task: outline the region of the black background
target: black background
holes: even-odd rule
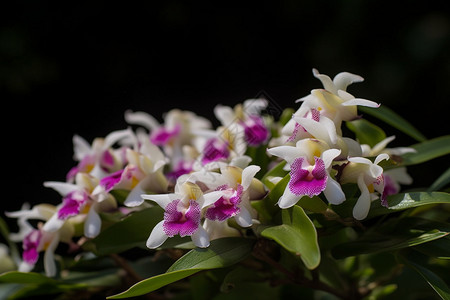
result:
[[[418,128],[429,138],[449,134],[450,68],[450,20],[445,1],[360,1],[352,0],[284,1],[248,3],[223,1],[219,2],[148,1],[144,4],[86,2],[16,1],[0,11],[0,84],[2,104],[2,154],[3,161],[1,199],[2,211],[19,209],[23,202],[46,202],[56,204],[60,202],[59,194],[43,187],[42,182],[48,180],[64,181],[66,173],[73,165],[72,135],[77,133],[91,142],[93,138],[127,127],[122,115],[126,109],[146,111],[161,120],[162,113],[174,108],[191,110],[213,120],[212,110],[218,102],[230,106],[263,93],[281,107],[298,107],[293,101],[322,86],[312,75],[312,67],[332,77],[339,72],[347,71],[364,76],[365,82],[353,85],[347,90],[355,96],[376,101],[392,108]],[[447,158],[410,170],[422,181],[418,186],[430,183],[449,166]],[[392,146],[407,146],[415,141],[400,134]],[[389,135],[398,133],[387,125],[381,124]]]

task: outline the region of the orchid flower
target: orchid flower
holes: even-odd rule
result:
[[[255,174],[260,170],[260,166],[252,165],[242,169],[235,166],[225,166],[220,169],[220,173],[212,172],[196,172],[191,174],[190,179],[194,181],[205,190],[223,191],[223,195],[217,201],[207,208],[205,217],[210,220],[222,222],[231,218],[235,219],[236,223],[242,227],[250,227],[256,217],[256,211],[251,207],[250,200],[257,200],[262,198],[265,194],[264,186],[260,181],[254,178]]]
[[[70,222],[65,222],[57,231],[51,232],[44,230],[45,225],[42,222],[38,223],[38,229],[33,228],[27,220],[34,219],[42,221],[50,220],[57,212],[54,206],[46,204],[38,204],[31,209],[24,208],[20,211],[4,213],[9,217],[14,218],[18,218],[19,232],[14,234],[10,234],[10,240],[17,242],[22,242],[23,248],[22,261],[19,265],[19,271],[23,272],[27,272],[31,271],[38,260],[40,252],[44,251],[44,268],[47,276],[52,277],[56,275],[56,267],[54,253],[60,241],[70,244],[73,244],[72,240],[75,230],[73,226]]]
[[[191,182],[179,179],[175,187],[175,193],[167,194],[146,194],[141,197],[146,200],[151,200],[155,202],[165,210],[164,219],[157,224],[153,229],[146,243],[147,247],[153,249],[157,248],[163,244],[167,238],[177,235],[183,236],[191,236],[192,240],[196,246],[203,248],[209,247],[210,239],[205,229],[201,226],[201,222],[204,208],[216,202],[223,195],[223,191],[215,191],[208,193],[203,193],[198,185]]]
[[[195,141],[195,146],[200,154],[194,166],[194,170],[198,170],[204,168],[210,170],[220,168],[222,162],[229,163],[235,158],[243,158],[247,148],[247,144],[244,138],[244,134],[242,130],[234,130],[237,128],[232,126],[228,127],[219,126],[215,131],[211,130],[198,130],[194,133],[199,137]]]
[[[347,72],[343,72],[336,75],[332,81],[327,75],[320,74],[316,69],[313,69],[313,75],[322,82],[324,89],[315,89],[307,96],[297,100],[296,102],[303,102],[300,108],[294,115],[301,117],[303,117],[312,109],[319,111],[321,115],[327,117],[335,123],[338,134],[341,134],[341,125],[342,121],[350,121],[358,118],[356,105],[378,108],[380,105],[368,99],[356,98],[345,90],[351,83],[364,81],[362,77]]]
[[[389,154],[383,153],[377,156],[373,162],[367,158],[359,157],[349,157],[348,159],[349,163],[343,168],[340,177],[340,184],[351,183],[357,183],[361,193],[353,209],[353,215],[356,219],[361,220],[367,217],[372,200],[379,198],[375,191],[381,194],[381,201],[382,205],[387,206],[384,180],[382,167],[378,165],[382,160],[389,159]]]
[[[234,128],[234,130],[242,130],[244,133],[244,140],[251,146],[257,146],[262,144],[267,141],[270,133],[263,119],[260,115],[261,111],[267,107],[268,103],[266,99],[249,99],[240,104],[236,105],[233,110],[231,107],[221,105],[217,105],[214,110],[216,118],[220,120],[223,126],[227,128]]]
[[[408,185],[412,184],[413,180],[411,176],[407,172],[406,167],[398,167],[400,168],[391,169],[383,172],[384,183],[384,187],[383,194],[385,197],[391,195],[399,193],[400,189],[400,184],[404,185]]]
[[[76,184],[61,182],[50,181],[44,183],[44,186],[54,189],[63,196],[63,203],[57,207],[57,212],[46,223],[43,229],[48,232],[54,232],[60,229],[68,218],[76,217],[80,217],[80,222],[84,221],[84,236],[91,238],[95,237],[100,233],[101,227],[101,220],[98,211],[109,211],[117,208],[117,204],[114,198],[108,194],[99,196],[94,194],[94,190],[98,185],[98,179],[84,173],[77,173],[75,180]]]
[[[98,195],[106,194],[115,189],[124,189],[130,191],[125,201],[124,205],[131,207],[138,206],[144,202],[140,195],[149,192],[166,192],[168,183],[162,172],[162,168],[167,162],[166,158],[159,148],[153,144],[147,139],[140,139],[140,145],[139,152],[128,148],[125,155],[126,159],[128,163],[125,168],[101,179],[93,194]]]
[[[290,169],[290,180],[283,194],[278,201],[278,205],[282,208],[288,208],[294,205],[304,196],[312,197],[318,195],[323,192],[328,201],[333,204],[341,204],[345,199],[345,195],[340,186],[330,175],[333,160],[340,154],[340,150],[336,149],[330,149],[326,143],[320,140],[314,139],[304,139],[297,142],[295,147],[291,146],[281,146],[268,149],[267,151],[272,155],[280,157],[286,160],[288,168]]]
[[[88,173],[98,178],[102,178],[109,173],[119,170],[123,164],[122,149],[114,150],[111,148],[114,144],[125,140],[129,142],[133,132],[129,129],[126,130],[114,131],[109,134],[104,138],[95,138],[91,146],[84,138],[77,135],[73,136],[74,152],[74,159],[79,162],[76,166],[71,169],[67,175],[67,181],[72,181],[78,172]]]
[[[182,155],[181,150],[183,145],[191,145],[192,141],[194,137],[192,133],[196,130],[202,130],[211,128],[211,124],[208,120],[189,111],[182,111],[177,109],[173,109],[164,116],[164,123],[160,124],[154,117],[144,112],[135,112],[129,111],[125,112],[125,119],[128,123],[142,126],[150,131],[150,141],[154,144],[163,147],[166,155],[170,157],[172,163],[175,165],[177,164]]]
[[[413,153],[417,151],[413,148],[409,147],[406,147],[386,148],[387,145],[395,139],[395,136],[391,136],[384,139],[375,145],[371,148],[370,146],[366,144],[362,144],[361,146],[362,152],[362,156],[367,157],[377,156],[377,155],[382,153],[386,153],[390,156],[394,155],[397,156],[401,156],[406,153]]]

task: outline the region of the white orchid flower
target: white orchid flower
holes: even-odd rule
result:
[[[290,170],[290,180],[283,194],[278,201],[278,205],[282,208],[287,208],[293,206],[304,196],[312,197],[318,195],[323,192],[328,201],[333,204],[340,204],[345,200],[345,196],[339,184],[331,177],[330,172],[333,160],[340,154],[340,150],[336,149],[329,149],[328,145],[323,141],[315,139],[304,139],[297,142],[295,146],[281,146],[268,149],[268,153],[286,160],[287,166]]]
[[[359,220],[366,218],[369,212],[371,201],[380,197],[374,192],[378,192],[381,196],[381,203],[386,206],[386,195],[384,192],[385,185],[383,175],[383,168],[378,165],[382,160],[389,159],[389,154],[383,153],[377,156],[373,162],[367,158],[359,157],[349,157],[348,159],[349,163],[343,168],[340,178],[341,184],[350,183],[357,183],[361,193],[353,209],[353,216]]]

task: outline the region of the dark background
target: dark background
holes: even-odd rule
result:
[[[58,194],[41,186],[45,180],[64,181],[66,173],[73,165],[72,135],[77,133],[91,142],[93,138],[126,127],[123,117],[125,109],[146,111],[161,120],[162,113],[174,108],[187,109],[212,119],[212,110],[217,103],[232,105],[262,93],[281,107],[298,107],[293,101],[322,86],[312,75],[312,67],[332,77],[339,72],[347,71],[364,76],[365,82],[350,86],[349,93],[384,104],[406,118],[429,138],[449,134],[450,68],[450,19],[446,1],[364,1],[350,0],[284,1],[261,1],[252,4],[221,2],[206,3],[175,1],[151,2],[137,5],[126,2],[101,4],[91,1],[87,3],[70,2],[16,1],[0,11],[0,87],[2,103],[2,147],[3,167],[1,199],[2,210],[18,210],[23,202],[46,202],[56,204],[61,201]],[[431,183],[449,164],[447,158],[411,170],[425,185]],[[399,135],[393,146],[413,145],[413,139]],[[397,133],[391,127],[380,123],[389,135]]]

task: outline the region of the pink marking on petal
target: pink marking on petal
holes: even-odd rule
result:
[[[269,131],[265,125],[261,117],[255,116],[250,116],[245,122],[241,122],[241,124],[244,127],[245,139],[248,144],[252,146],[256,146],[260,145],[266,141],[269,135]]]
[[[312,108],[314,109],[311,109],[310,114],[311,112],[311,119],[317,122],[321,121],[320,120],[320,111],[316,109]]]
[[[39,246],[42,237],[42,233],[38,230],[34,230],[29,233],[29,234],[25,236],[23,243],[23,251],[24,249],[22,256],[23,260],[28,263],[33,265],[37,262],[39,255],[37,250]]]
[[[235,216],[240,213],[241,210],[239,206],[241,202],[241,198],[243,191],[242,185],[238,184],[237,189],[220,187],[216,190],[224,190],[228,192],[228,193],[217,200],[212,206],[207,209],[206,214],[206,218],[213,220],[223,221],[230,218]]]
[[[305,195],[312,197],[321,193],[326,187],[327,175],[324,164],[323,160],[317,157],[314,157],[315,161],[314,169],[313,167],[311,171],[311,166],[305,161],[306,167],[305,169],[303,166],[305,160],[303,156],[295,160],[291,166],[290,176],[291,176],[288,186],[290,190],[293,194],[298,196]]]
[[[222,141],[217,138],[212,138],[207,141],[205,146],[203,150],[204,155],[202,159],[202,163],[204,164],[226,158],[228,158],[230,154],[226,143]]]
[[[104,151],[103,153],[101,162],[103,166],[104,165],[113,166],[114,164],[114,158],[110,151],[108,150]]]
[[[387,175],[383,175],[384,181],[384,188],[383,192],[381,196],[381,204],[386,207],[388,207],[387,196],[391,195],[396,194],[400,191],[399,190],[395,184],[394,180],[389,176]]]
[[[193,169],[193,163],[184,161],[179,161],[175,168],[174,166],[174,168],[173,171],[168,173],[167,176],[169,179],[174,180],[175,180],[182,175],[191,173]]]
[[[111,191],[114,187],[114,186],[118,184],[122,178],[122,175],[124,170],[119,170],[101,179],[99,183],[105,190],[107,192]]]
[[[78,166],[74,166],[76,167],[71,168],[67,174],[66,177],[66,181],[69,182],[73,181],[76,176],[76,175],[79,171],[79,170]]]
[[[87,200],[87,194],[83,192],[78,191],[74,191],[66,195],[63,199],[63,206],[59,209],[58,213],[58,217],[60,220],[64,220],[68,218],[79,214],[81,210],[82,206],[83,207]]]
[[[185,236],[189,236],[193,234],[197,231],[200,224],[201,215],[200,212],[200,205],[196,201],[192,200],[189,201],[189,207],[186,209],[182,208],[182,211],[179,211],[180,205],[181,200],[177,199],[172,201],[166,206],[164,216],[163,230],[168,237],[172,237],[178,233],[181,237]]]
[[[166,145],[171,139],[173,137],[178,135],[181,129],[181,127],[178,123],[173,130],[169,130],[164,127],[161,127],[157,129],[152,133],[150,138],[151,142],[155,144],[156,145]]]

